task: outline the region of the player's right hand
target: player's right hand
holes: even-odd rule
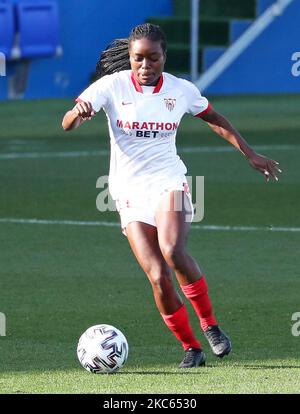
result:
[[[92,117],[96,115],[96,111],[93,108],[90,102],[88,102],[80,101],[79,103],[78,101],[73,109],[74,112],[83,119],[85,120],[88,119],[88,120],[92,119]]]

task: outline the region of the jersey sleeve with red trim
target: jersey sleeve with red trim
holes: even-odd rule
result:
[[[199,116],[207,110],[211,106],[208,101],[206,97],[202,96],[200,92],[196,86],[192,83],[186,80],[183,80],[183,90],[186,100],[187,104],[187,108],[186,112],[191,114],[194,116]]]
[[[94,110],[97,112],[103,107],[107,106],[109,99],[109,81],[108,76],[104,76],[104,77],[91,84],[87,89],[82,92],[76,100],[76,102],[84,101],[86,102],[90,102]]]

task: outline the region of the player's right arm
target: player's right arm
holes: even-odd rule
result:
[[[77,102],[73,109],[68,111],[64,116],[63,120],[62,121],[62,126],[65,131],[70,131],[77,128],[81,125],[87,120],[90,120],[96,113],[96,112],[93,108],[91,103],[80,100],[81,101]]]

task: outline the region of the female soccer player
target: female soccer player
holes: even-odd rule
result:
[[[232,351],[230,339],[219,327],[213,312],[205,278],[198,264],[186,251],[186,242],[193,214],[193,209],[185,175],[188,171],[176,152],[175,137],[182,116],[187,112],[203,120],[218,134],[228,141],[242,153],[253,168],[261,172],[267,181],[271,178],[277,181],[278,162],[258,154],[251,148],[229,121],[219,114],[193,84],[163,71],[166,60],[166,39],[159,26],[146,23],[135,27],[131,32],[129,39],[116,40],[102,54],[97,66],[100,78],[90,86],[80,95],[74,108],[65,114],[62,124],[64,130],[68,131],[77,128],[103,108],[107,116],[111,143],[111,153],[109,179],[109,188],[120,215],[122,228],[138,261],[151,283],[157,308],[166,324],[183,346],[185,355],[179,367],[184,368],[198,367],[205,364],[206,357],[199,342],[195,337],[190,324],[186,308],[172,282],[171,272],[174,271],[183,293],[190,301],[199,319],[201,327],[213,353],[220,358]]]

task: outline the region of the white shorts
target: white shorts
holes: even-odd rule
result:
[[[162,189],[160,188],[149,193],[146,192],[138,197],[129,197],[115,200],[117,210],[120,216],[122,232],[126,236],[126,227],[130,222],[139,221],[156,227],[155,215],[158,210],[159,204],[165,194],[174,191],[183,191],[187,197],[184,197],[184,206],[178,205],[176,209],[178,211],[182,211],[183,206],[186,212],[186,222],[192,222],[194,217],[194,209],[191,196],[186,178],[184,176],[175,186],[174,183]]]

